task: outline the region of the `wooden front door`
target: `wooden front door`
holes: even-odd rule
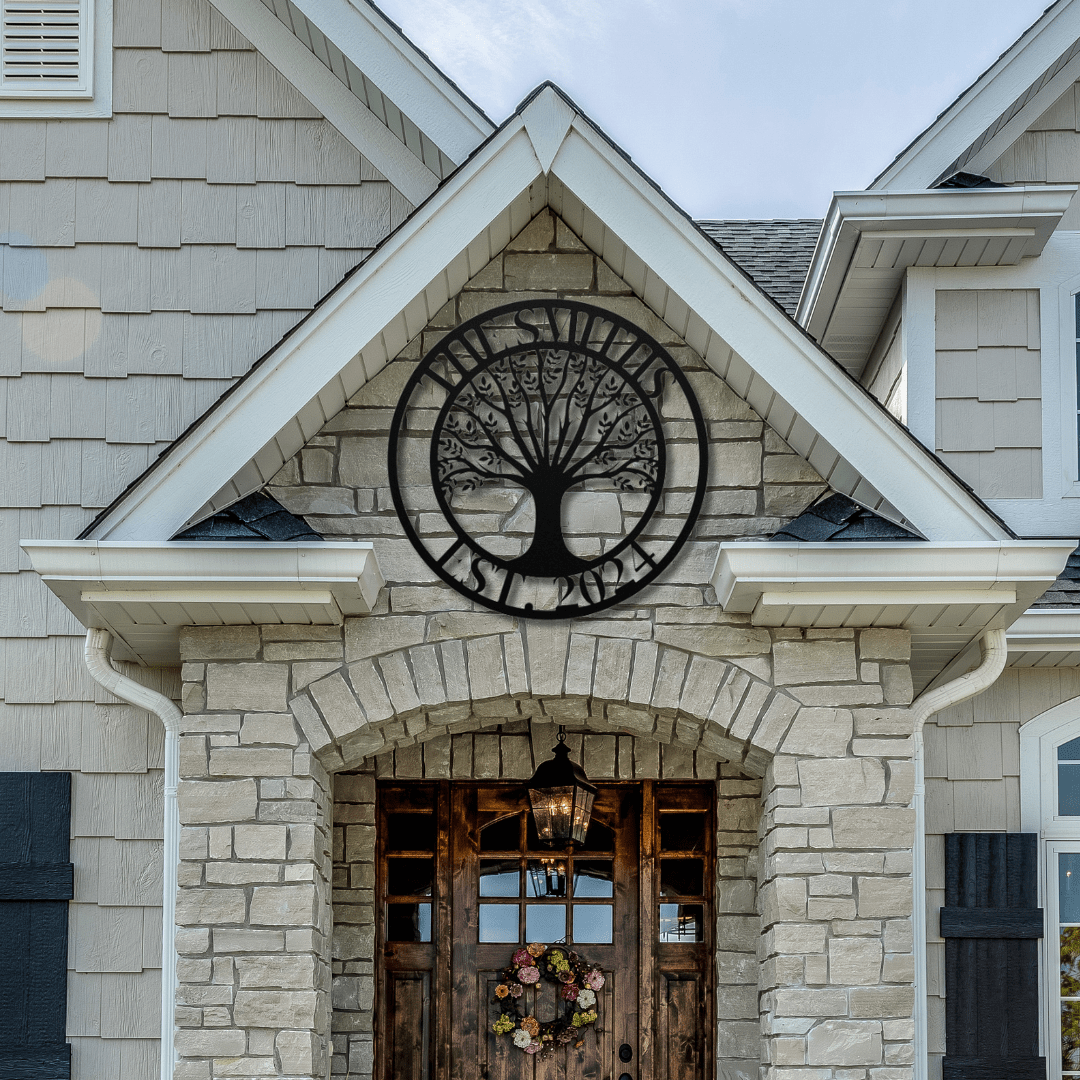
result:
[[[524,787],[501,784],[390,784],[379,787],[377,932],[382,963],[377,973],[376,1074],[379,1080],[565,1080],[578,1076],[598,1080],[703,1080],[712,1074],[712,1005],[714,794],[713,785],[645,783],[600,785],[585,846],[573,852],[548,852],[537,843]],[[515,949],[533,941],[564,942],[605,973],[596,1022],[580,1041],[547,1057],[529,1057],[491,1029],[499,1014],[493,992]],[[522,1000],[540,1022],[554,1018],[558,1006],[555,986],[542,982]]]

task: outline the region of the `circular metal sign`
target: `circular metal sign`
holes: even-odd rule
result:
[[[521,302],[489,311],[457,327],[435,345],[409,378],[395,411],[389,445],[389,477],[394,504],[409,539],[430,568],[462,594],[495,611],[533,618],[567,618],[596,612],[626,599],[659,576],[690,535],[703,499],[707,474],[707,441],[704,420],[687,377],[663,347],[636,326],[617,315],[583,303],[555,300]]]

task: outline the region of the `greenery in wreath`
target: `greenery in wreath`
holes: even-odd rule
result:
[[[580,1047],[582,1030],[597,1021],[597,993],[605,984],[605,977],[601,971],[564,946],[533,943],[514,953],[510,964],[501,973],[502,980],[496,987],[493,1003],[500,1007],[500,1015],[492,1027],[498,1035],[512,1035],[513,1044],[528,1054],[547,1054],[559,1046],[574,1043]],[[535,985],[541,978],[560,987],[559,996],[563,1004],[556,1019],[541,1024],[533,1015],[523,1015],[520,1003],[526,987]]]

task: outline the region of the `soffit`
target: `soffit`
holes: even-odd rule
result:
[[[255,542],[100,543],[92,541],[24,541],[22,545],[43,582],[84,627],[108,629],[117,640],[116,658],[154,666],[179,663],[179,633],[183,626],[300,625],[337,625],[347,616],[369,614],[384,582],[371,544],[322,542],[310,544]]]
[[[750,614],[754,625],[773,627],[902,627],[912,632],[912,678],[917,694],[939,676],[943,669],[987,629],[1006,627],[1015,622],[1055,578],[1072,548],[1072,541],[1011,541],[1004,543],[801,543],[745,542],[722,544],[713,583],[719,603],[727,611]]]
[[[236,385],[86,531],[100,539],[161,539],[259,489],[482,268],[537,212],[549,205],[618,275],[839,492],[932,538],[1001,539],[1008,530],[794,324],[554,88],[542,89],[308,317]]]
[[[1078,189],[1075,185],[1036,185],[994,188],[942,189],[924,192],[836,192],[799,303],[797,318],[831,355],[857,378],[861,373],[886,320],[908,267],[1007,266],[1040,254]]]

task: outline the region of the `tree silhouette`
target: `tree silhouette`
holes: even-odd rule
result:
[[[659,419],[653,403],[633,376],[586,352],[535,342],[496,359],[467,376],[454,390],[437,431],[437,483],[447,505],[455,493],[470,491],[488,483],[522,487],[533,499],[536,523],[532,539],[524,553],[507,564],[509,570],[525,575],[557,577],[578,573],[592,564],[569,551],[562,532],[562,502],[572,488],[600,482],[618,491],[655,494],[663,481],[663,447]],[[654,393],[659,393],[661,379],[653,378]]]

